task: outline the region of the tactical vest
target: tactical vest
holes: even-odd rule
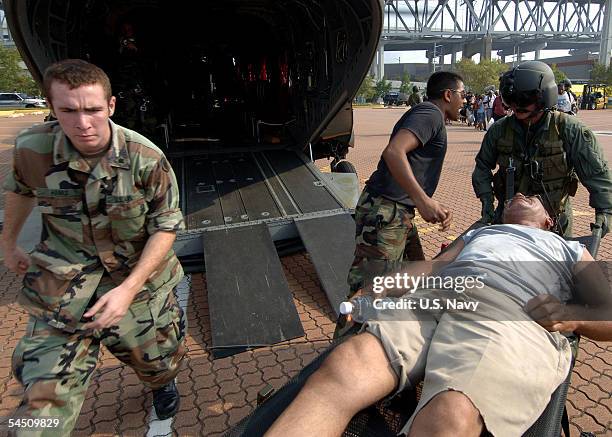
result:
[[[574,196],[577,189],[577,178],[573,168],[569,165],[560,132],[564,132],[566,115],[555,111],[550,118],[548,132],[541,137],[535,139],[533,146],[523,148],[520,141],[517,142],[516,134],[509,119],[506,123],[504,136],[496,141],[498,155],[497,162],[500,168],[494,177],[494,191],[501,205],[504,201],[506,190],[506,172],[512,156],[515,169],[514,192],[520,192],[527,195],[540,194],[546,204],[550,200],[550,205],[544,205],[558,214],[563,213],[569,196]]]

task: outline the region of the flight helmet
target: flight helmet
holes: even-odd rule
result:
[[[534,103],[537,104],[538,109],[543,110],[552,109],[557,103],[557,86],[552,69],[545,63],[538,61],[527,61],[519,65],[513,69],[503,74],[500,79],[500,92],[503,102],[508,106],[515,105],[518,107],[526,107]]]

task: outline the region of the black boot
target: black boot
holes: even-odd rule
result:
[[[153,403],[157,416],[159,420],[164,420],[174,416],[178,412],[180,403],[180,397],[174,381],[156,390],[153,390]]]

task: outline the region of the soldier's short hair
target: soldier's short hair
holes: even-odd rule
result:
[[[70,89],[74,89],[86,85],[93,85],[98,84],[102,86],[107,101],[111,99],[112,93],[111,83],[108,76],[103,70],[95,65],[80,59],[66,59],[50,65],[45,71],[43,78],[43,90],[47,98],[51,103],[51,84],[55,81],[67,84]]]
[[[432,74],[429,78],[427,84],[427,95],[429,99],[441,99],[445,90],[449,89],[456,90],[460,82],[464,82],[462,76],[456,73],[447,71],[440,71]]]

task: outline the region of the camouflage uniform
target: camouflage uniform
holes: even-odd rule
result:
[[[31,315],[28,330],[13,353],[13,373],[25,388],[24,399],[14,416],[62,416],[64,428],[50,432],[68,435],[78,417],[90,377],[96,365],[100,343],[104,344],[117,358],[132,367],[142,381],[152,389],[160,388],[175,378],[186,349],[183,343],[185,326],[182,313],[175,300],[173,290],[182,277],[182,269],[172,249],[137,295],[119,326],[92,332],[82,330],[84,312],[101,296],[124,281],[138,262],[149,236],[158,231],[179,231],[184,225],[178,202],[178,188],[172,169],[159,149],[141,135],[110,122],[112,135],[110,148],[93,170],[72,146],[57,122],[49,122],[29,129],[16,138],[13,172],[5,181],[5,189],[18,194],[36,198],[42,215],[42,240],[31,255],[32,262],[25,276],[19,302]]]
[[[356,246],[354,260],[348,275],[349,290],[349,297],[361,288],[371,283],[373,277],[400,268],[403,262],[424,259],[417,229],[413,222],[415,214],[414,208],[405,205],[374,194],[365,189],[362,193],[358,202],[355,213],[356,231]]]
[[[472,177],[473,188],[479,198],[489,196],[492,202],[493,191],[498,200],[498,205],[493,222],[500,222],[506,193],[506,171],[512,157],[515,170],[514,191],[528,195],[541,194],[546,207],[557,215],[561,231],[567,238],[572,234],[572,211],[570,199],[576,192],[578,179],[588,189],[590,196],[590,205],[598,211],[607,211],[612,209],[612,175],[594,134],[575,117],[560,112],[547,112],[531,137],[527,142],[523,130],[514,116],[502,118],[487,131],[480,150],[476,158],[476,165]],[[498,165],[500,170],[494,176],[491,171]]]
[[[418,104],[423,102],[423,100],[421,96],[418,92],[414,92],[409,96],[408,105],[409,106],[414,106]]]

